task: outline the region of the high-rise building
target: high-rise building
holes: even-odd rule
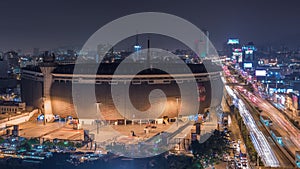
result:
[[[142,48],[143,47],[139,44],[138,33],[136,36],[136,41],[133,47],[134,51],[133,56],[134,61],[136,61],[140,59],[140,52],[139,52]]]
[[[40,53],[39,48],[34,48],[33,51],[33,56],[39,56]]]
[[[2,60],[4,59],[0,60],[0,78],[7,78],[8,76],[9,65],[7,60]]]
[[[195,43],[195,47],[194,50],[199,56],[196,57],[202,59],[208,56],[209,54],[210,56],[210,52],[209,37],[209,31],[207,30],[203,30],[203,31],[205,35],[206,36],[200,36],[201,38],[195,40],[194,45]]]
[[[245,69],[251,69],[255,67],[256,67],[257,63],[255,61],[255,54],[257,50],[257,48],[255,47],[253,42],[250,42],[242,47],[243,55],[243,62],[242,67]]]
[[[235,38],[232,38],[228,39],[228,40],[224,46],[224,51],[227,56],[228,57],[235,61],[242,60],[240,59],[241,53],[241,48],[240,44],[239,39]]]
[[[3,52],[0,51],[0,61],[2,61],[4,59]]]

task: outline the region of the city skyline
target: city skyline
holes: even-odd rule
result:
[[[300,22],[300,4],[299,0],[256,0],[248,1],[234,0],[164,1],[160,0],[142,1],[133,0],[127,1],[114,0],[102,2],[94,0],[44,1],[31,0],[25,1],[14,0],[0,2],[0,168],[38,168],[42,169],[55,168],[122,168],[139,169],[144,168],[169,169],[214,168],[218,169],[283,168],[300,168]]]
[[[269,0],[265,1],[233,1],[215,2],[217,1],[181,2],[178,1],[173,3],[157,1],[146,2],[136,1],[125,2],[113,1],[102,2],[90,1],[85,2],[77,0],[72,2],[50,1],[41,3],[37,1],[32,0],[27,2],[17,1],[2,2],[1,19],[0,27],[2,27],[1,34],[0,50],[5,51],[13,49],[21,49],[27,51],[35,47],[43,49],[49,49],[56,48],[60,46],[80,46],[98,29],[107,23],[121,16],[141,12],[150,11],[169,13],[186,19],[197,26],[210,32],[210,39],[217,49],[221,50],[226,39],[231,38],[239,38],[243,44],[252,41],[259,46],[277,46],[284,45],[293,48],[298,48],[300,44],[299,35],[299,22],[300,17],[297,13],[299,10],[299,1],[290,1],[283,3],[278,0],[273,1]],[[173,44],[158,41],[157,45],[163,48],[175,48]]]

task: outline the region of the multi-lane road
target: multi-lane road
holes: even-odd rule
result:
[[[236,106],[237,105],[241,116],[250,133],[251,139],[254,145],[256,150],[264,163],[267,166],[276,167],[280,166],[279,162],[272,149],[264,134],[261,132],[256,123],[256,122],[249,111],[244,102],[241,98],[240,100],[238,95],[236,91],[235,93],[229,86],[225,86],[226,89],[228,93],[232,98],[237,100]]]
[[[238,103],[241,115],[245,114],[243,118],[248,125],[246,124],[251,134],[251,138],[254,144],[257,151],[263,155],[260,156],[264,156],[262,151],[266,151],[262,149],[261,150],[261,146],[270,147],[270,150],[272,150],[276,153],[272,153],[278,160],[280,166],[285,166],[285,167],[294,165],[293,163],[293,159],[295,155],[295,151],[299,150],[300,143],[299,131],[291,122],[286,119],[284,115],[269,102],[255,95],[247,90],[241,85],[237,85],[229,92],[233,93],[233,90],[236,90],[234,94],[236,98],[242,98],[236,100],[244,100]],[[278,148],[278,146],[272,138],[268,129],[259,122],[259,118],[255,114],[253,107],[257,107],[263,111],[264,115],[268,116],[273,122],[273,127],[279,132],[283,139],[284,146]],[[229,72],[225,70],[225,74],[228,74],[227,79],[229,83],[239,83]],[[274,157],[266,155],[265,160],[273,158]],[[227,85],[227,88],[227,92],[232,89]],[[262,140],[267,140],[260,143],[259,139]],[[254,117],[256,123],[252,121]],[[274,158],[273,162],[277,161]],[[247,103],[246,107],[244,103]],[[268,143],[265,146],[264,143]],[[269,163],[266,160],[265,163]]]
[[[244,101],[246,106],[256,123],[258,128],[265,137],[270,146],[273,151],[274,154],[277,158],[281,167],[293,167],[294,163],[294,157],[293,157],[286,151],[285,147],[283,147],[280,145],[275,142],[277,141],[273,139],[270,132],[270,129],[263,124],[260,120],[259,116],[258,115],[258,111],[253,107],[256,107],[252,105],[255,105],[250,101],[249,97],[247,97],[241,92],[240,91],[240,95]],[[274,127],[275,127],[275,125],[271,126]],[[278,128],[277,126],[276,129]]]

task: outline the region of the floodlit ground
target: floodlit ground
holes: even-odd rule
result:
[[[42,138],[50,140],[56,139],[71,140],[82,140],[83,138],[83,130],[76,130],[72,129],[72,126],[68,125],[65,123],[61,123],[57,122],[53,123],[48,123],[44,126],[43,122],[27,122],[20,125],[19,128],[20,129],[19,134],[21,137],[30,138]]]
[[[19,115],[21,114],[13,113],[6,113],[2,114],[1,112],[0,116],[0,120],[13,117]]]
[[[137,137],[145,138],[149,138],[155,135],[156,134],[166,130],[169,128],[170,128],[171,124],[167,125],[160,124],[156,125],[151,125],[157,127],[155,128],[148,128],[149,133],[148,131],[146,134],[146,128],[145,130],[146,125],[133,125],[119,126],[121,125],[112,126],[112,128],[120,133],[120,134],[130,136],[131,132],[131,131],[135,131],[134,132]]]
[[[51,140],[56,138],[59,139],[74,140],[78,140],[83,139],[83,130],[74,130],[71,125],[67,125],[66,123],[54,122],[56,123],[48,123],[44,126],[43,122],[30,121],[19,125],[19,136],[27,138],[42,138]],[[166,125],[162,124],[150,125],[156,127],[149,127],[146,129],[147,124],[137,125],[139,124],[132,125],[128,125],[117,125],[99,126],[99,134],[96,134],[95,137],[101,137],[104,142],[110,138],[122,136],[132,136],[131,130],[135,132],[136,138],[143,139],[150,138],[159,133],[163,131],[170,130],[176,130],[177,126],[172,124]],[[97,125],[91,126],[84,126],[84,129],[87,129],[94,133],[97,133]]]
[[[177,131],[178,129],[182,132],[178,132],[177,135],[181,137],[185,132],[190,133],[191,127],[191,125],[185,129],[180,128],[181,127],[185,124],[188,124],[184,122],[179,122],[178,128],[176,124],[177,123],[171,123],[167,125],[161,124],[153,124],[150,126],[155,126],[156,128],[149,127],[146,129],[147,124],[138,125],[140,124],[130,125],[132,124],[126,125],[116,125],[100,126],[98,130],[100,134],[97,134],[97,126],[95,125],[84,125],[83,127],[84,129],[88,129],[90,132],[95,134],[95,140],[97,140],[97,142],[115,142],[113,141],[120,142],[125,142],[125,143],[129,141],[146,140],[154,136],[159,133],[163,132],[163,131],[172,133]],[[134,132],[135,136],[136,137],[132,137],[132,131]]]

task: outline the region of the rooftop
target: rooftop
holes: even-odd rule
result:
[[[20,106],[18,105],[22,102],[7,101],[0,101],[0,106]]]
[[[219,66],[213,63],[209,62],[208,63],[202,64],[187,64],[190,70],[187,69],[182,67],[182,64],[176,63],[168,63],[170,64],[162,63],[151,63],[152,67],[162,67],[166,70],[172,71],[172,73],[176,73],[183,74],[192,72],[195,73],[206,73],[208,72],[206,68],[208,65],[210,69],[209,71],[213,71],[214,72],[218,71],[222,71],[221,66]],[[80,74],[93,74],[95,69],[98,68],[97,74],[104,75],[109,75],[113,74],[120,64],[121,63],[101,63],[99,68],[97,64],[77,64],[76,67],[77,72],[80,72]],[[135,74],[136,70],[144,70],[140,72],[138,73],[140,74],[145,74],[143,75],[154,74],[166,74],[168,73],[158,69],[144,69],[146,68],[145,64],[137,63],[122,63],[122,67],[124,67],[123,69],[118,72],[120,72],[125,75],[126,74]],[[74,68],[75,68],[75,64],[69,64],[67,65],[57,65],[53,72],[51,73],[62,74],[73,74]],[[41,71],[39,66],[28,66],[24,68],[22,69],[41,73]]]

